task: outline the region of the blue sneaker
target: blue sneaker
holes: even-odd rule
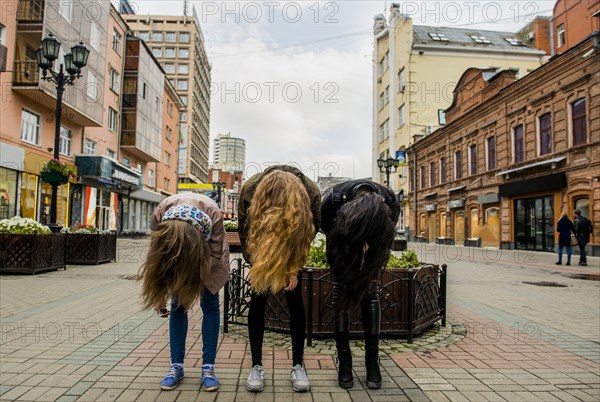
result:
[[[202,365],[202,389],[206,391],[215,391],[219,389],[220,385],[215,375],[214,370],[214,366],[210,365]]]
[[[172,365],[166,377],[161,381],[160,385],[162,390],[174,390],[180,381],[184,376],[184,370],[182,366],[178,366]]]

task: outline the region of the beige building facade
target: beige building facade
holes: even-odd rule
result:
[[[180,143],[178,167],[180,182],[207,183],[208,177],[210,102],[210,65],[205,50],[205,42],[196,16],[148,16],[125,14],[123,16],[137,37],[145,41],[156,59],[160,62],[167,77],[175,88],[178,95],[187,109],[181,116],[179,129]]]
[[[497,69],[515,69],[518,77],[522,77],[543,64],[545,60],[545,52],[525,46],[513,33],[423,26],[413,26],[412,19],[400,14],[398,4],[392,4],[388,21],[383,15],[376,16],[374,25],[373,90],[372,175],[375,180],[384,183],[387,176],[378,169],[377,160],[391,157],[401,159],[397,173],[391,173],[389,186],[397,193],[408,194],[407,148],[414,142],[415,137],[427,136],[445,125],[444,111],[452,103],[455,86],[465,70],[472,67],[493,67]],[[398,229],[412,234],[409,223],[410,211],[405,197]]]

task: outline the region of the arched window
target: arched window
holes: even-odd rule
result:
[[[587,143],[587,135],[586,112],[586,102],[585,98],[581,98],[572,103],[572,119],[573,141],[573,146],[581,145]]]

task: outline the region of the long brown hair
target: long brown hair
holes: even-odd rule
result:
[[[263,177],[257,186],[248,211],[249,227],[247,248],[252,264],[249,275],[250,284],[257,293],[264,293],[271,290],[274,294],[287,286],[291,277],[297,274],[305,262],[310,245],[315,234],[309,196],[301,180],[294,174],[280,170],[274,170]]]
[[[179,304],[189,309],[202,294],[206,276],[210,268],[210,253],[208,245],[201,231],[187,222],[176,220],[169,220],[159,224],[157,230],[152,232],[150,244],[146,260],[140,269],[140,275],[139,280],[143,282],[141,295],[143,306],[147,308],[153,308],[166,302],[168,298],[176,298]]]

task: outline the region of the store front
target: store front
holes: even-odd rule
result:
[[[141,188],[141,174],[137,171],[104,156],[90,155],[81,155],[76,157],[75,161],[82,186],[72,193],[73,212],[72,221],[76,218],[81,222],[98,228],[102,230],[111,230],[122,231],[125,227],[121,224],[123,220],[122,215],[130,213],[124,209],[122,199]]]
[[[18,191],[18,172],[17,171],[0,167],[0,220],[10,218],[16,215],[17,211]]]
[[[464,209],[465,205],[465,199],[456,199],[448,201],[448,210],[451,211],[452,223],[452,233],[455,245],[463,245],[466,237],[466,218]]]

